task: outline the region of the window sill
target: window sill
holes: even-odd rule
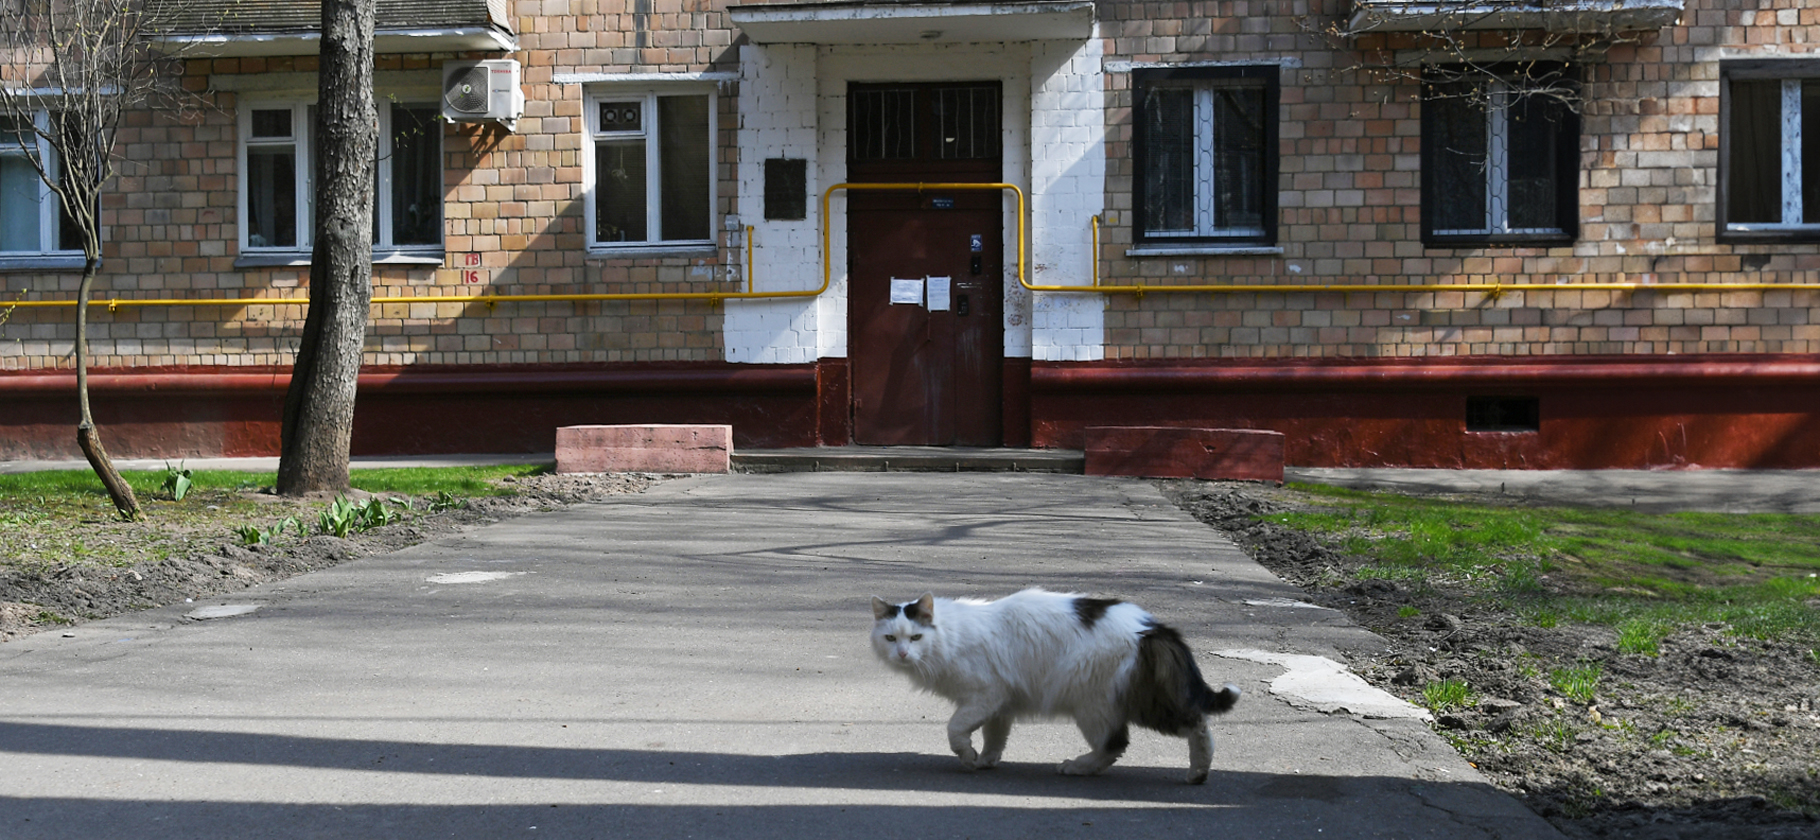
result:
[[[1820,242],[1820,226],[1783,226],[1771,227],[1765,226],[1754,229],[1744,229],[1736,227],[1721,228],[1717,233],[1717,241],[1730,244],[1756,244],[1807,243]]]
[[[603,260],[645,258],[662,258],[666,257],[687,258],[718,255],[718,246],[710,242],[705,243],[683,243],[671,245],[591,246],[587,253],[587,260]]]
[[[1169,246],[1149,245],[1136,246],[1126,250],[1125,255],[1129,257],[1235,256],[1278,256],[1284,254],[1284,249],[1279,246],[1248,244],[1216,245],[1209,244],[1196,245]]]
[[[1497,237],[1429,238],[1423,241],[1424,247],[1430,249],[1530,248],[1555,248],[1572,246],[1577,239],[1571,235],[1556,235],[1554,236]]]
[[[442,266],[445,261],[445,252],[440,249],[436,250],[375,250],[372,261],[376,265],[393,265]]]
[[[236,257],[234,268],[255,268],[309,266],[313,255],[308,250],[300,252],[265,252],[243,253]]]
[[[71,255],[41,254],[16,254],[14,255],[0,255],[0,272],[29,271],[57,271],[82,270],[86,261],[82,254]]]
[[[312,265],[313,253],[308,251],[265,252],[243,253],[236,258],[234,265],[236,269],[291,267],[306,267]],[[446,260],[442,251],[400,251],[387,250],[373,252],[372,265],[441,266]]]

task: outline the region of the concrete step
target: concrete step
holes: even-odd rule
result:
[[[874,472],[1012,472],[1084,474],[1084,453],[1079,450],[1055,450],[913,446],[851,446],[779,449],[735,449],[731,456],[732,471],[743,473],[813,472],[818,471]]]

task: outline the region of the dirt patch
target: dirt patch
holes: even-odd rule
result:
[[[318,534],[300,539],[292,530],[270,542],[247,545],[232,530],[245,522],[244,513],[226,511],[211,519],[208,506],[198,499],[181,523],[162,527],[156,518],[144,523],[54,520],[33,522],[34,540],[54,546],[108,544],[111,557],[121,553],[148,557],[140,562],[112,563],[41,561],[0,566],[0,641],[54,628],[143,609],[213,596],[338,564],[354,558],[393,551],[461,529],[489,524],[510,516],[642,491],[662,477],[643,474],[578,474],[502,478],[514,495],[471,498],[459,506],[433,510],[432,499],[411,499],[415,512],[392,524],[340,537]],[[304,504],[263,494],[247,496],[270,504],[272,518],[290,515],[303,520],[323,503]]]
[[[1312,602],[1342,611],[1388,640],[1389,652],[1347,663],[1366,680],[1415,704],[1431,706],[1424,689],[1463,682],[1461,701],[1437,710],[1435,727],[1490,779],[1572,837],[1618,837],[1648,840],[1811,840],[1820,834],[1820,672],[1810,642],[1762,641],[1738,637],[1719,624],[1684,630],[1661,641],[1657,656],[1619,653],[1617,634],[1608,627],[1567,622],[1544,628],[1489,603],[1476,592],[1432,579],[1419,584],[1359,577],[1355,572],[1369,563],[1307,534],[1255,519],[1259,514],[1320,507],[1316,499],[1287,488],[1236,482],[1165,482],[1164,492],[1195,517],[1227,533],[1258,562],[1307,592]]]

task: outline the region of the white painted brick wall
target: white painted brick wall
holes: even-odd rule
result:
[[[742,224],[753,226],[753,275],[759,290],[812,289],[823,279],[819,219],[821,192],[845,178],[845,93],[848,82],[1000,79],[1005,93],[1004,181],[1024,185],[1029,202],[1030,278],[1036,284],[1086,285],[1092,281],[1089,219],[1102,211],[1105,172],[1101,43],[1096,37],[1084,43],[819,47],[801,44],[742,47],[739,187]],[[724,340],[728,362],[794,363],[847,355],[844,197],[836,193],[831,204],[833,283],[817,301],[729,301]],[[1041,293],[1033,297],[1016,283],[1016,220],[1006,201],[1005,355],[1046,360],[1103,358],[1103,303],[1099,295]],[[809,217],[801,222],[768,222],[763,219],[763,161],[774,156],[809,159]]]
[[[1091,218],[1103,212],[1105,165],[1103,42],[1096,36],[1082,44],[1039,42],[1032,48],[1031,139],[1030,187],[1031,197],[1031,284],[1089,286],[1093,279]],[[1049,361],[1097,360],[1104,358],[1104,298],[1097,294],[1039,292],[1034,295],[1026,352],[1034,359]],[[1024,355],[1012,352],[1008,334],[1007,355]]]
[[[810,45],[742,46],[738,139],[741,154],[738,169],[741,224],[753,228],[750,242],[754,288],[759,291],[807,290],[816,288],[822,281],[818,219],[817,126],[816,48]],[[825,307],[812,298],[727,301],[723,341],[727,362],[777,364],[813,362],[817,357]],[[768,221],[764,218],[764,161],[770,158],[808,159],[808,212],[805,219]]]
[[[822,48],[818,70],[822,131],[819,163],[824,186],[845,181],[845,92],[849,82],[972,80],[999,79],[1004,94],[1003,181],[1028,188],[1029,88],[1030,48],[1026,43],[1004,44],[950,44]],[[846,242],[844,197],[837,193],[830,205],[834,283],[822,299],[822,356],[846,356]],[[1007,198],[1005,219],[1006,355],[1028,356],[1028,304],[1015,277],[1016,256],[1014,202]]]

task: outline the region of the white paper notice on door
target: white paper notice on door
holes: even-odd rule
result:
[[[951,278],[945,276],[939,277],[931,276],[926,278],[927,290],[927,306],[930,311],[946,311],[950,309],[951,293]]]
[[[920,278],[903,279],[893,277],[891,281],[890,292],[890,304],[899,304],[921,305],[923,301],[924,280]]]

